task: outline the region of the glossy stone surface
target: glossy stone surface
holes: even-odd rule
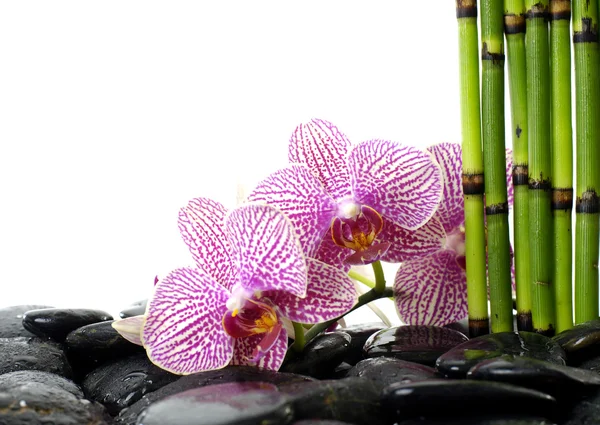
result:
[[[277,391],[277,387],[269,383],[257,382],[241,382],[239,383],[227,383],[200,388],[191,389],[168,397],[153,404],[138,417],[137,424],[150,425],[224,425],[247,424],[278,424],[285,425],[291,423],[293,419],[293,412],[289,398]]]
[[[317,378],[323,378],[331,375],[333,370],[342,362],[347,353],[350,346],[351,336],[343,332],[337,331],[338,332],[325,333],[318,336],[307,344],[303,352],[285,363],[280,370],[284,372],[300,374],[310,376]]]
[[[382,389],[390,384],[398,382],[405,383],[416,382],[431,379],[440,379],[434,368],[417,363],[409,362],[394,358],[380,357],[362,360],[358,363],[348,372],[347,376],[361,377],[369,380]]]
[[[39,309],[27,311],[23,316],[23,325],[27,330],[40,337],[47,337],[59,342],[63,342],[67,335],[74,330],[83,326],[114,319],[112,316],[104,311],[88,309],[71,309],[50,308],[46,309]]]
[[[513,384],[546,392],[556,397],[572,397],[590,387],[600,387],[600,376],[585,370],[526,357],[502,356],[494,359],[482,361],[469,370],[467,378],[472,379],[503,382]]]
[[[19,337],[17,338],[0,338],[0,375],[5,373],[23,370],[35,370],[53,373],[67,378],[71,378],[73,373],[62,346],[58,343],[48,340],[43,340],[36,337]]]
[[[50,308],[50,306],[40,305],[21,305],[17,306],[13,306],[0,309],[0,338],[29,337],[36,336],[23,327],[23,315],[28,311],[43,308]]]
[[[577,365],[586,360],[600,355],[600,318],[577,325],[554,336],[553,340],[559,344],[564,349],[567,354],[568,365]]]
[[[444,375],[451,378],[464,378],[469,370],[481,361],[505,355],[529,357],[564,365],[566,361],[566,354],[559,345],[550,338],[531,332],[505,332],[486,335],[472,339],[457,346],[440,357],[436,363],[437,370]]]
[[[343,421],[358,425],[383,425],[387,423],[381,411],[380,390],[368,380],[356,377],[352,377],[339,380],[327,380],[289,384],[279,386],[280,391],[292,397],[295,419],[330,419]]]
[[[481,415],[475,415],[452,418],[419,418],[400,421],[397,425],[558,425],[555,421],[533,415],[506,415],[502,414],[488,415],[483,414]]]
[[[59,388],[72,394],[78,398],[83,398],[84,396],[82,389],[72,381],[59,375],[53,373],[33,370],[21,370],[0,375],[0,387],[5,389],[13,387],[17,387],[25,383],[38,383],[53,387]]]
[[[397,383],[389,386],[383,391],[383,405],[390,415],[398,420],[421,416],[426,417],[448,417],[479,413],[532,413],[538,415],[551,416],[556,413],[556,400],[549,395],[541,392],[504,383],[483,381],[465,380],[443,380],[439,379],[417,382],[406,384]]]
[[[381,356],[398,358],[402,360],[433,366],[439,356],[456,346],[468,340],[465,335],[455,330],[441,327],[408,325],[406,326],[394,327],[377,332],[370,337],[365,344],[363,350],[365,358],[379,357]]]
[[[116,415],[123,409],[138,401],[145,394],[156,390],[180,378],[180,377],[157,367],[151,363],[144,352],[105,363],[88,374],[83,381],[82,385],[86,395],[89,399],[97,401],[103,404],[111,415]]]
[[[377,332],[388,328],[388,326],[382,322],[371,322],[369,323],[365,323],[357,324],[341,328],[337,330],[348,334],[351,338],[350,346],[346,355],[343,361],[351,365],[354,365],[364,358],[363,355],[363,349],[364,345],[370,336]]]
[[[134,424],[139,414],[152,404],[174,394],[196,388],[230,382],[268,382],[277,386],[287,383],[312,381],[309,377],[287,373],[269,371],[249,366],[229,366],[223,369],[204,372],[183,376],[171,383],[166,385],[155,391],[145,394],[141,399],[134,403],[128,408],[124,409],[116,418],[116,424]]]
[[[133,303],[119,312],[119,318],[125,318],[145,314],[147,303],[148,299],[143,299],[145,300],[140,300]]]

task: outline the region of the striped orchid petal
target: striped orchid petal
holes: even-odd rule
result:
[[[395,302],[400,320],[408,324],[442,326],[463,319],[467,315],[466,282],[466,274],[457,261],[457,257],[454,251],[444,249],[425,257],[415,259],[402,263],[396,274],[394,285]]]
[[[188,247],[199,269],[207,273],[226,288],[231,289],[236,280],[235,271],[232,266],[229,243],[223,231],[224,218],[227,211],[225,207],[220,203],[207,198],[198,198],[190,200],[187,205],[180,210],[178,223],[181,236]]]
[[[334,241],[331,234],[331,230],[328,230],[322,240],[316,253],[313,258],[335,267],[345,272],[349,271],[352,266],[345,262],[344,259],[351,255],[353,251],[347,248],[337,245]]]
[[[397,224],[410,230],[417,229],[428,221],[435,213],[442,195],[443,183],[440,167],[428,152],[409,146],[404,146],[394,142],[379,140],[370,140],[356,145],[351,150],[348,159],[352,186],[355,200],[373,208],[381,214],[394,220]]]
[[[278,307],[284,316],[293,321],[301,323],[318,323],[338,317],[348,312],[354,305],[358,297],[354,283],[345,272],[317,260],[308,258],[307,262],[308,268],[308,277],[307,296],[303,299],[281,292],[275,292],[265,293]]]
[[[330,122],[318,119],[314,119],[309,122],[299,125],[295,130],[290,140],[288,158],[290,163],[297,163],[306,165],[333,197],[337,200],[350,196],[351,190],[346,159],[350,148],[350,143],[346,136],[342,133]]]
[[[306,255],[310,257],[314,255],[323,236],[329,227],[336,213],[337,205],[316,177],[305,166],[295,165],[276,171],[261,182],[257,186],[249,195],[248,201],[263,202],[276,208],[288,217],[297,231],[297,235]]]
[[[233,340],[225,331],[221,322],[226,310],[226,303],[229,297],[229,291],[218,283],[210,276],[198,270],[189,268],[181,268],[173,271],[156,285],[154,295],[150,300],[146,312],[146,320],[143,327],[141,338],[150,360],[159,367],[176,374],[187,374],[222,368],[229,363],[233,355]]]
[[[272,206],[255,204],[247,204],[238,207],[230,212],[225,219],[225,231],[230,241],[234,259],[239,271],[239,283],[248,290],[257,291],[266,291],[273,290],[284,291],[303,298],[306,294],[306,278],[307,270],[304,255],[294,229],[290,222],[282,213]]]
[[[464,202],[462,184],[462,154],[461,145],[457,143],[441,143],[429,147],[428,150],[441,167],[443,179],[443,192],[442,199],[436,212],[434,217],[440,221],[445,231],[449,233],[464,222]]]
[[[283,362],[288,345],[287,343],[288,335],[284,327],[282,327],[273,345],[268,349],[261,349],[261,358],[256,362],[250,360],[256,352],[259,345],[264,338],[264,334],[259,334],[243,338],[237,338],[235,341],[235,346],[231,365],[250,365],[260,367],[266,369],[277,371]]]
[[[512,158],[514,154],[510,148],[505,149],[506,159],[506,174],[507,182],[506,180],[507,188],[507,200],[510,208],[514,203],[514,191],[512,175],[512,170],[513,162]]]
[[[388,218],[384,218],[384,227],[382,231],[376,239],[376,243],[380,241],[386,241],[391,243],[389,250],[382,256],[382,260],[387,262],[396,263],[431,254],[442,248],[445,240],[446,234],[440,222],[434,217],[423,226],[415,230],[408,230],[399,225]]]
[[[142,345],[141,338],[141,334],[144,321],[144,315],[138,315],[116,320],[110,325],[121,335],[127,340],[137,345]]]

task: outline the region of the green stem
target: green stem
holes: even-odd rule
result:
[[[292,323],[294,330],[295,337],[294,342],[292,346],[292,349],[297,352],[301,352],[304,349],[305,345],[305,338],[304,327],[302,324],[295,322],[292,321]]]
[[[514,232],[514,252],[517,322],[517,328],[521,331],[532,331],[530,270],[529,255],[529,216],[528,193],[528,161],[527,92],[525,44],[525,6],[523,0],[505,0],[505,15],[504,19],[511,109],[511,126],[513,158],[512,176],[514,192],[514,212],[513,216]]]
[[[374,272],[375,278],[375,285],[374,290],[378,293],[382,293],[386,287],[386,283],[383,269],[380,261],[379,260],[372,263],[372,267]]]
[[[488,272],[491,314],[490,326],[493,333],[513,331],[510,245],[508,223],[508,209],[506,179],[504,104],[504,65],[505,59],[503,43],[504,9],[502,0],[481,0],[482,72],[482,114],[485,196],[487,223]]]
[[[598,186],[600,182],[600,168],[598,164],[600,145],[600,56],[598,34],[598,1],[573,0],[573,45],[575,61],[576,121],[576,223],[575,248],[575,324],[598,318],[598,273],[599,237],[599,218],[600,204],[598,196]]]
[[[548,0],[526,0],[526,27],[527,35],[526,39],[527,83],[529,170],[529,219],[530,255],[532,295],[532,319],[534,331],[547,335],[553,335],[555,331],[554,291],[552,285],[552,251],[553,243],[552,232],[553,228],[551,206],[550,110],[550,83],[548,29],[547,19],[548,15]]]
[[[352,279],[362,283],[372,289],[375,288],[375,282],[374,282],[370,279],[362,275],[354,270],[350,270],[347,275]]]
[[[550,0],[550,36],[551,92],[552,176],[552,201],[554,244],[553,273],[554,294],[556,309],[556,333],[573,327],[572,270],[572,224],[571,219],[573,199],[573,157],[571,112],[571,36],[570,32],[571,4],[570,0]]]
[[[479,63],[478,40],[477,7],[476,0],[456,0],[456,10],[458,26],[461,106],[462,159],[463,166],[462,179],[464,198],[465,220],[465,247],[469,333],[471,337],[489,333],[489,325],[487,301],[486,266],[483,196],[484,192],[483,159],[481,144],[480,100],[479,93]]]
[[[371,302],[381,298],[393,296],[393,288],[386,287],[382,292],[377,292],[374,288],[359,297],[357,303],[345,314],[339,317],[315,325],[309,330],[304,335],[306,343],[308,343],[332,324],[339,320],[347,314]]]

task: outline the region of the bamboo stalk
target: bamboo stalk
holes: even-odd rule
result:
[[[488,274],[490,293],[491,332],[508,332],[513,330],[512,299],[510,261],[510,246],[508,224],[508,209],[506,179],[504,115],[504,61],[503,18],[504,14],[503,0],[481,0],[482,76],[482,121],[485,194],[487,229]]]
[[[600,117],[600,60],[598,36],[598,2],[586,0],[573,0],[573,44],[575,60],[576,122],[576,201],[575,268],[575,323],[579,323],[598,318],[598,265],[599,243],[599,216],[600,204],[597,192],[599,183]]]
[[[532,331],[531,304],[531,294],[529,252],[528,166],[527,88],[525,46],[525,6],[523,0],[505,0],[505,14],[504,25],[508,66],[509,84],[511,111],[511,121],[513,156],[513,165],[512,174],[514,193],[514,213],[513,217],[514,231],[514,251],[517,319],[517,328],[521,331]]]
[[[484,191],[483,158],[481,143],[480,105],[479,90],[479,71],[477,5],[476,0],[456,0],[456,11],[458,24],[461,104],[462,158],[463,167],[462,180],[464,194],[465,224],[465,247],[469,328],[469,335],[473,337],[489,333],[489,325],[487,301],[484,213],[483,197]]]
[[[550,173],[551,169],[550,144],[550,86],[548,28],[547,21],[549,0],[526,0],[526,50],[528,123],[529,177],[530,263],[531,267],[530,276],[532,284],[532,321],[534,331],[550,336],[555,333],[555,318],[554,297],[552,285],[552,245],[551,184]]]
[[[554,235],[553,280],[556,311],[556,333],[573,327],[572,266],[572,222],[571,218],[573,201],[573,159],[571,109],[571,61],[570,38],[571,0],[550,0],[550,38],[551,92],[552,192],[553,229]]]

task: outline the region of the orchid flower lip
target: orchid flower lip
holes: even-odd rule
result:
[[[338,202],[337,217],[341,219],[351,219],[356,217],[360,214],[361,210],[361,205],[350,198],[345,199]]]

